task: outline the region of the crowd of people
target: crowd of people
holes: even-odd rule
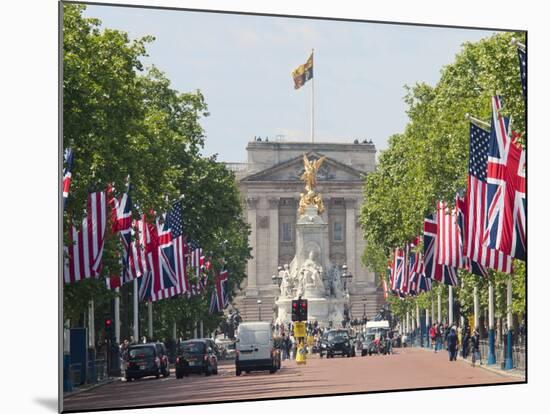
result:
[[[480,334],[476,328],[471,332],[470,328],[467,324],[463,326],[440,324],[434,323],[430,328],[428,333],[432,347],[436,353],[445,346],[449,355],[449,361],[455,361],[460,350],[462,358],[467,359],[470,355],[473,367],[478,360],[481,366],[480,345]]]

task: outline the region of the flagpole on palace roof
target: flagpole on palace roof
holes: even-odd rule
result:
[[[311,143],[314,143],[314,86],[315,76],[313,76],[311,80]],[[314,50],[312,47],[312,66],[313,64],[313,58]]]

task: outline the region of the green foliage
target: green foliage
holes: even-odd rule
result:
[[[230,299],[243,278],[246,261],[250,255],[248,244],[248,226],[243,218],[240,197],[233,174],[214,158],[203,158],[200,153],[205,140],[200,118],[208,115],[206,102],[200,91],[181,93],[171,88],[170,82],[160,70],[154,67],[144,70],[140,59],[146,56],[146,45],[155,39],[149,35],[132,41],[125,32],[109,29],[100,30],[100,21],[82,16],[85,5],[64,4],[63,31],[63,146],[73,148],[75,154],[71,189],[64,218],[65,236],[72,223],[78,224],[82,220],[89,190],[103,190],[113,182],[116,197],[124,191],[126,177],[130,175],[135,218],[141,213],[159,214],[168,210],[171,203],[183,194],[184,228],[187,234],[200,242],[202,248],[216,258],[225,258],[225,266],[229,271]],[[156,303],[154,307],[160,334],[171,334],[172,321],[205,319],[207,325],[216,323],[220,316],[208,316],[208,303],[213,281],[211,276],[211,283],[205,295],[191,299],[178,299]],[[115,294],[106,290],[103,279],[86,281],[64,286],[64,311],[67,318],[78,321],[93,297],[98,313],[108,312],[110,301]],[[102,277],[119,273],[120,244],[117,236],[108,233],[103,256]],[[223,263],[215,261],[212,268],[218,272]]]
[[[421,83],[406,87],[405,101],[408,107],[409,122],[404,132],[390,137],[388,149],[380,153],[377,170],[367,176],[364,186],[365,203],[362,208],[360,222],[368,244],[377,244],[366,248],[363,261],[370,267],[379,271],[382,260],[377,252],[383,251],[386,257],[390,257],[392,250],[419,234],[422,228],[424,217],[435,210],[436,202],[442,200],[454,204],[455,194],[466,189],[469,139],[469,121],[464,117],[468,113],[479,119],[490,122],[491,112],[491,97],[496,94],[502,95],[504,104],[503,114],[513,117],[513,129],[521,133],[525,132],[525,110],[520,79],[516,47],[510,44],[512,36],[524,41],[524,33],[501,33],[475,43],[465,43],[453,63],[442,68],[440,81],[434,86]],[[472,288],[477,284],[482,296],[486,291],[488,283],[474,276],[461,273],[465,289],[456,288],[466,310],[473,309]],[[521,314],[525,311],[525,270],[523,264],[515,265],[514,280],[514,312]],[[496,308],[500,309],[505,303],[505,275],[495,275]],[[504,286],[504,303],[500,291]],[[423,301],[421,294],[418,300]]]

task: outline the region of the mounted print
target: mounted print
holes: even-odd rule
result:
[[[441,26],[320,17],[64,2],[60,3],[62,116],[59,190],[62,239],[60,248],[62,412],[73,412],[291,398],[526,383],[527,133],[527,33],[521,30]]]

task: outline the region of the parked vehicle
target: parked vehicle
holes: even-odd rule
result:
[[[274,345],[274,341],[272,335],[272,328],[270,323],[266,322],[244,322],[239,325],[237,333],[236,354],[235,363],[236,375],[240,376],[243,370],[247,373],[254,370],[268,370],[271,374],[276,372],[280,368],[281,360],[280,352]]]
[[[176,378],[179,379],[192,373],[204,374],[208,376],[212,374],[216,375],[218,372],[217,357],[208,339],[203,339],[187,340],[179,344],[176,359]]]
[[[165,378],[170,375],[168,358],[166,354],[166,350],[163,343],[148,343],[144,344],[131,345],[128,349],[128,362],[125,375],[126,380],[129,381],[148,376],[154,376],[158,379],[162,374]]]
[[[331,330],[326,333],[326,339],[324,335],[321,345],[321,355],[326,354],[327,358],[335,357],[333,355],[340,355],[344,356],[351,357],[355,356],[355,349],[350,338],[349,334],[347,330],[339,329]]]
[[[220,349],[220,353],[221,355],[219,359],[234,359],[236,354],[236,345],[235,341],[228,338],[226,339],[216,339],[215,342],[219,349]]]

